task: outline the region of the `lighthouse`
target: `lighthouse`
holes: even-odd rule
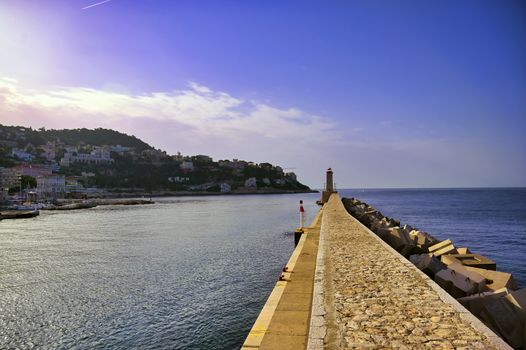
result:
[[[331,194],[337,192],[334,190],[333,179],[333,172],[331,168],[328,168],[326,172],[326,178],[325,189],[322,193],[321,204],[323,204],[327,202],[328,201]]]

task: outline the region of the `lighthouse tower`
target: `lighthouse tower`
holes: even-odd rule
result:
[[[333,172],[331,168],[327,168],[329,169],[326,172],[326,182],[325,189],[322,193],[321,203],[323,204],[327,202],[328,201],[331,194],[337,192],[334,190],[333,179]]]

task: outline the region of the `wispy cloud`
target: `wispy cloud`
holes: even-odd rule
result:
[[[81,87],[56,87],[44,90],[26,88],[13,79],[0,79],[0,114],[3,123],[52,128],[108,127],[134,134],[155,146],[171,152],[182,151],[188,154],[205,153],[218,158],[243,158],[255,161],[271,161],[285,166],[302,158],[304,162],[315,153],[323,152],[334,140],[342,139],[343,133],[337,130],[337,123],[327,118],[311,114],[297,108],[281,108],[262,102],[242,99],[221,91],[216,91],[191,81],[186,89],[136,94],[132,94]]]
[[[498,184],[502,176],[500,168],[513,168],[513,158],[500,156],[500,150],[488,148],[479,142],[455,141],[444,137],[436,138],[408,136],[394,126],[386,132],[383,128],[353,129],[326,117],[312,114],[298,108],[283,108],[264,102],[247,100],[191,81],[185,89],[135,94],[83,87],[61,86],[43,90],[25,87],[14,79],[0,78],[0,124],[53,128],[106,127],[136,135],[156,147],[172,152],[181,151],[185,154],[208,154],[216,158],[240,158],[258,162],[267,161],[286,167],[295,166],[300,179],[313,186],[322,185],[324,167],[333,166],[337,172],[340,186],[395,186],[408,187],[433,185],[437,186]],[[508,183],[522,183],[513,177]],[[351,120],[346,120],[348,125],[356,124]],[[483,164],[500,165],[489,168]]]
[[[226,136],[242,133],[256,134],[268,138],[278,138],[301,134],[305,137],[314,136],[334,128],[335,124],[329,120],[294,108],[283,109],[255,101],[248,101],[236,98],[225,92],[213,91],[207,87],[191,81],[187,89],[164,92],[155,92],[135,95],[80,87],[58,87],[45,91],[40,91],[22,88],[14,79],[1,79],[0,84],[0,92],[3,98],[2,109],[14,112],[30,108],[39,110],[41,114],[63,122],[74,121],[87,117],[105,121],[143,118],[161,121],[172,121],[195,130],[203,136],[210,135],[219,135]]]
[[[100,2],[89,5],[82,8],[82,10],[84,10],[97,6],[104,4],[113,0],[103,0],[105,1],[100,1]]]

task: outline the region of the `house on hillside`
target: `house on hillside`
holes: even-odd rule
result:
[[[185,172],[192,172],[194,170],[194,166],[193,162],[189,160],[186,160],[182,162],[180,166],[181,170],[183,170]]]
[[[256,177],[251,177],[247,179],[246,178],[244,185],[247,188],[257,188],[257,182]]]
[[[12,157],[17,158],[24,161],[28,162],[33,160],[33,155],[29,153],[24,150],[17,148],[13,148],[11,153]]]
[[[230,185],[227,183],[221,183],[220,186],[220,192],[222,193],[226,193],[231,192],[231,185]]]

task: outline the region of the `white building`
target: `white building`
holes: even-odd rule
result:
[[[0,187],[4,189],[6,188],[10,188],[19,187],[20,183],[20,177],[21,175],[19,171],[15,168],[4,168],[0,167]]]
[[[65,192],[68,193],[84,193],[85,189],[83,185],[78,181],[80,177],[76,176],[68,176],[65,180]]]
[[[190,172],[194,170],[194,166],[192,161],[191,161],[186,160],[181,163],[180,167],[183,171],[187,171]]]
[[[190,181],[190,178],[188,177],[184,177],[177,176],[173,177],[168,177],[168,181],[171,182],[177,183],[181,183]]]
[[[257,181],[255,177],[251,177],[245,180],[245,187],[250,188],[256,188],[257,186]]]
[[[111,164],[115,161],[110,157],[110,152],[107,148],[97,147],[89,153],[65,153],[63,157],[60,162],[61,166],[67,167],[73,163],[96,164]]]
[[[65,193],[65,175],[48,175],[46,176],[37,176],[37,193],[40,198],[63,198]]]
[[[131,148],[130,147],[126,147],[119,145],[115,145],[117,146],[112,146],[110,147],[111,151],[116,153],[122,156],[123,155],[131,150]]]
[[[33,155],[21,149],[15,148],[13,148],[11,154],[12,156],[22,160],[25,161],[32,161],[33,157]]]
[[[221,183],[220,186],[220,192],[224,193],[231,192],[231,186],[227,183]]]

